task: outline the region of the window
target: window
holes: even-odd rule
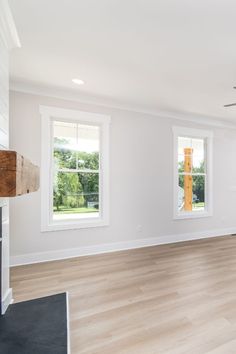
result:
[[[68,110],[52,107],[41,106],[40,111],[42,118],[42,153],[41,176],[42,204],[41,212],[42,227],[42,231],[58,230],[108,225],[108,161],[109,116],[79,111]]]
[[[174,139],[174,218],[178,219],[208,216],[212,215],[212,184],[211,180],[212,160],[212,132],[198,129],[191,129],[180,127],[173,127]]]

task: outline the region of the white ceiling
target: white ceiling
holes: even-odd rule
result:
[[[176,112],[191,112],[236,121],[236,107],[224,109],[222,104],[236,102],[236,91],[232,88],[236,83],[236,0],[231,0],[25,0],[9,0],[23,48],[13,50],[10,63],[12,80],[31,82],[74,90],[79,93],[95,95],[118,102],[152,110],[164,110]],[[77,86],[70,81],[77,76],[86,82],[84,86]]]

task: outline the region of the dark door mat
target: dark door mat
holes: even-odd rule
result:
[[[67,295],[65,293],[55,295],[37,299],[14,304],[10,305],[5,315],[0,316],[0,354],[68,354],[67,341]]]

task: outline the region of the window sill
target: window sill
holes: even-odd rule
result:
[[[109,224],[108,220],[103,219],[99,218],[83,218],[85,219],[67,220],[59,220],[55,221],[55,220],[50,223],[46,225],[42,225],[41,228],[41,232],[59,231],[68,230],[83,229],[97,227],[108,226]]]
[[[195,212],[179,214],[174,215],[174,220],[193,219],[198,218],[211,217],[212,215],[212,213],[210,212],[196,212],[198,211]]]

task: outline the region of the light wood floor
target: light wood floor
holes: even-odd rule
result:
[[[69,290],[72,354],[184,354],[236,354],[236,236],[218,238],[159,246],[103,255],[86,257],[13,268],[11,272],[11,284],[16,302]]]

